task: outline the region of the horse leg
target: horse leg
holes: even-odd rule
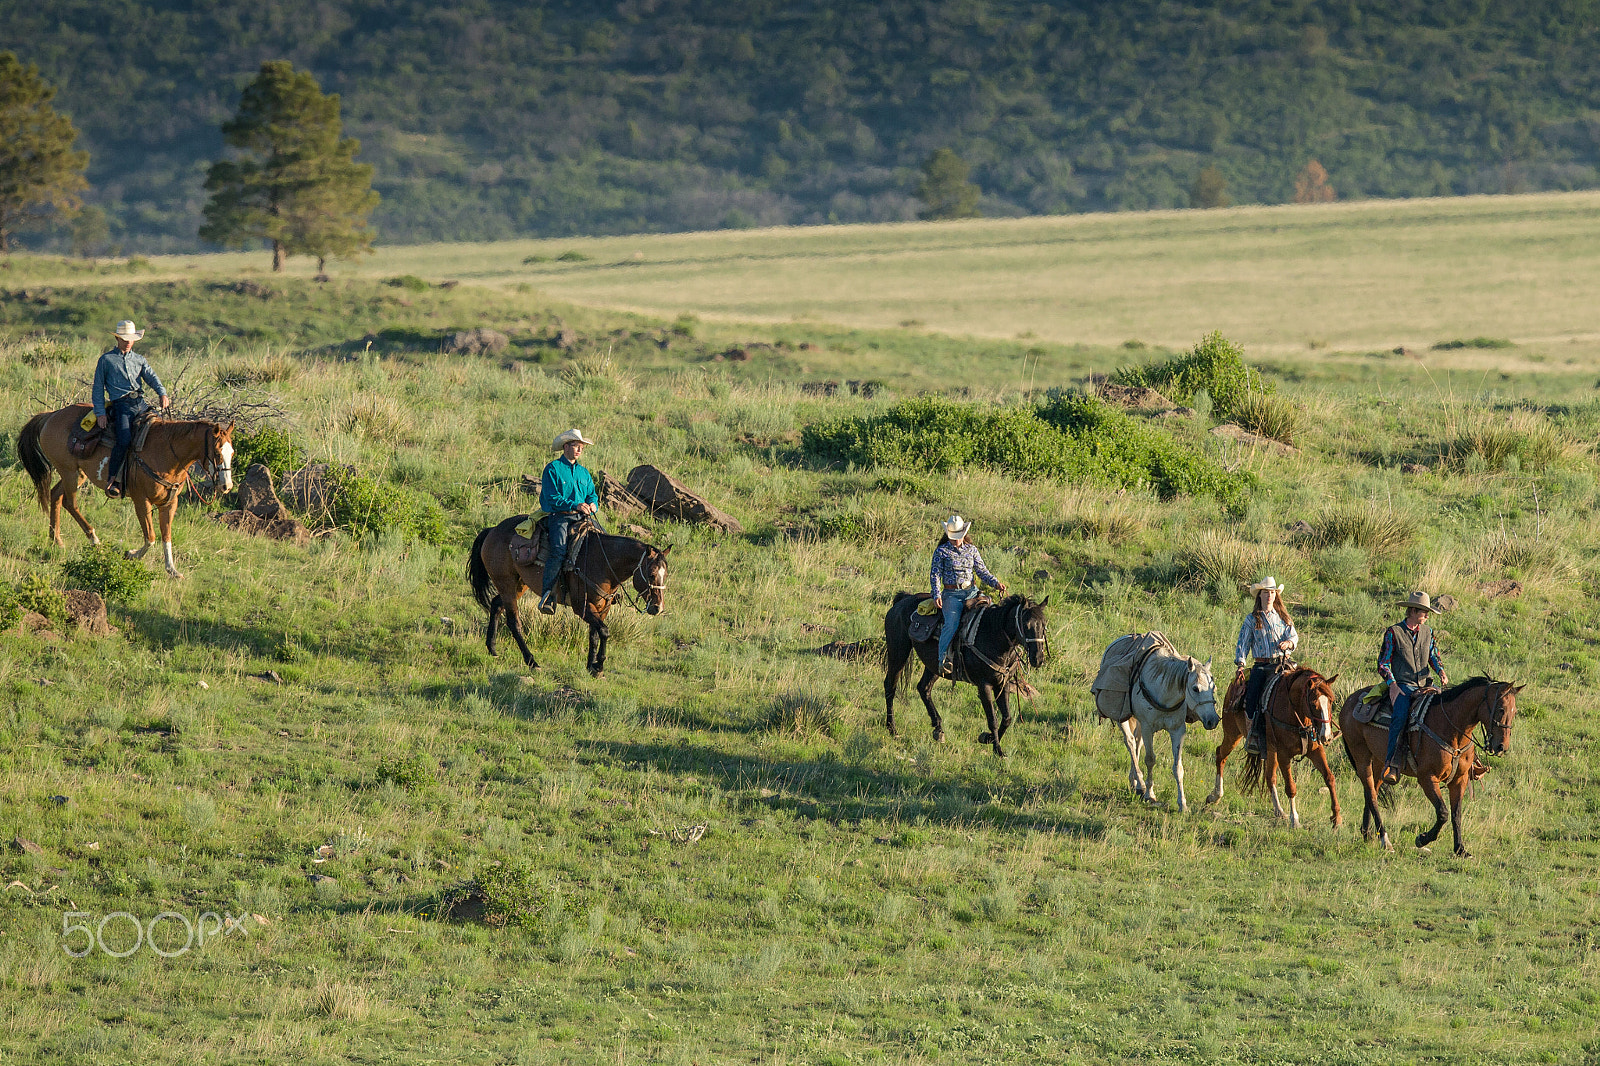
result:
[[[1153,773],[1155,760],[1153,744],[1155,729],[1150,723],[1140,721],[1140,741],[1144,767],[1145,799],[1152,804],[1156,802]]]
[[[184,575],[177,570],[174,559],[171,532],[171,527],[177,502],[177,493],[172,491],[170,500],[159,508],[158,516],[162,538],[163,552],[165,566],[171,578],[181,579]]]
[[[609,629],[602,614],[594,610],[592,605],[586,604],[585,609],[586,620],[589,625],[589,652],[588,669],[592,677],[600,678],[603,674],[607,643],[609,636]]]
[[[1463,770],[1456,775],[1449,784],[1450,817],[1454,840],[1454,854],[1460,858],[1471,858],[1470,853],[1464,845],[1461,827],[1461,813],[1463,806],[1463,795],[1467,778],[1467,773]]]
[[[56,545],[64,547],[64,542],[60,530],[60,518],[62,505],[67,485],[66,477],[62,476],[60,480],[50,493],[49,524],[49,533],[51,538]]]
[[[945,738],[941,717],[931,698],[931,691],[938,678],[936,665],[925,659],[923,676],[917,683],[916,688],[928,712],[935,742],[943,742]]]
[[[1182,747],[1186,730],[1186,725],[1181,724],[1168,731],[1172,747],[1173,759],[1173,765],[1172,770],[1176,785],[1178,800],[1178,811],[1186,814],[1188,810],[1184,785],[1184,774],[1182,762]]]
[[[1418,781],[1425,795],[1434,806],[1436,821],[1432,828],[1416,837],[1416,846],[1420,848],[1431,844],[1438,836],[1448,817],[1445,801],[1439,790],[1439,783],[1437,779],[1419,770]]]
[[[1277,753],[1271,744],[1271,740],[1269,736],[1266,750],[1262,756],[1262,769],[1263,777],[1271,796],[1275,817],[1280,820],[1286,819],[1287,815],[1280,800],[1277,781]]]
[[[1297,787],[1294,778],[1292,760],[1274,751],[1273,758],[1281,771],[1288,799],[1289,817],[1289,823],[1291,830],[1300,828],[1301,822],[1297,806]]]
[[[1205,800],[1208,805],[1222,800],[1224,793],[1223,779],[1226,760],[1242,738],[1243,733],[1238,727],[1238,716],[1231,714],[1223,715],[1224,735],[1215,752],[1216,782],[1212,791]]]
[[[497,598],[503,605],[507,626],[523,656],[525,665],[529,670],[537,670],[539,667],[528,646],[523,633],[517,608],[517,601],[520,595],[521,589],[516,589],[508,595],[502,585],[500,594]]]
[[[1010,727],[1013,720],[1007,690],[1002,686],[997,695],[997,700],[1000,713],[1000,722],[996,735],[997,746]]]
[[[1313,747],[1310,753],[1311,760],[1323,777],[1329,793],[1332,810],[1331,821],[1333,827],[1338,828],[1342,823],[1342,819],[1336,787],[1330,765],[1325,748],[1320,744]]]
[[[978,739],[980,743],[988,743],[992,745],[993,752],[997,757],[1005,758],[1005,753],[1000,742],[994,706],[994,692],[992,687],[986,684],[977,685],[980,701],[984,709],[989,729],[981,734]]]
[[[497,594],[490,602],[486,641],[487,652],[492,656],[497,656],[496,645],[497,632],[502,612],[504,608],[501,596]]]
[[[899,649],[890,647],[887,658],[886,674],[883,685],[886,712],[885,725],[891,737],[898,737],[894,716],[894,700],[900,676],[906,666],[909,655],[896,661]]]
[[[1136,735],[1134,721],[1126,718],[1119,725],[1130,759],[1130,769],[1128,777],[1131,791],[1143,798],[1145,791],[1144,783],[1140,776],[1138,765],[1140,750],[1140,741]]]
[[[150,514],[150,504],[147,498],[141,497],[134,497],[134,503],[135,513],[140,525],[144,540],[143,545],[140,549],[125,551],[125,558],[136,560],[141,559],[155,543],[155,537]]]
[[[94,528],[78,507],[76,497],[77,487],[75,483],[71,488],[64,493],[61,501],[67,511],[77,522],[93,546],[97,546],[101,543]],[[63,479],[62,484],[64,490],[67,486],[67,482]]]

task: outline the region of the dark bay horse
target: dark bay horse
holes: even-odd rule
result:
[[[557,585],[558,601],[566,603],[589,627],[587,670],[595,677],[602,676],[609,632],[605,617],[616,597],[623,595],[630,580],[647,613],[655,616],[663,610],[669,548],[661,549],[632,538],[596,532],[587,536],[580,549],[573,572],[563,572]],[[487,650],[494,656],[499,618],[502,613],[529,669],[539,669],[524,637],[516,605],[523,592],[541,585],[543,568],[516,564],[509,548],[516,526],[529,516],[519,514],[480,532],[469,556],[467,575],[477,601],[488,613]]]
[[[171,534],[172,519],[192,464],[208,464],[222,479],[222,491],[231,491],[232,427],[209,421],[157,421],[151,426],[143,449],[127,461],[123,495],[133,501],[144,538],[143,548],[125,553],[128,558],[141,559],[155,543],[150,508],[157,508],[166,568],[172,578],[183,577],[174,564]],[[41,508],[49,517],[49,533],[57,545],[64,544],[60,530],[60,509],[64,506],[94,545],[101,543],[96,532],[77,506],[76,494],[85,480],[104,490],[111,477],[109,468],[111,437],[108,433],[101,444],[80,460],[72,455],[68,445],[69,431],[93,409],[86,404],[73,404],[56,411],[37,414],[26,423],[17,440],[18,455],[34,484]],[[48,488],[52,468],[60,478],[53,488]]]
[[[1487,755],[1501,755],[1510,752],[1510,732],[1516,712],[1516,694],[1526,687],[1480,675],[1444,690],[1425,715],[1420,732],[1411,739],[1413,764],[1400,771],[1406,776],[1414,776],[1435,810],[1436,824],[1416,837],[1416,847],[1424,847],[1436,840],[1446,820],[1446,806],[1440,790],[1443,785],[1449,793],[1449,819],[1453,830],[1455,855],[1469,857],[1463,841],[1460,816],[1465,785],[1488,769],[1478,764],[1474,731],[1483,726]],[[1385,849],[1392,846],[1378,809],[1379,787],[1387,755],[1387,726],[1357,722],[1354,715],[1367,689],[1363,688],[1348,696],[1341,710],[1340,720],[1345,749],[1364,789],[1363,836],[1370,841],[1374,827]]]
[[[1336,699],[1332,686],[1338,675],[1327,678],[1308,668],[1295,666],[1281,676],[1264,711],[1268,716],[1264,734],[1265,754],[1248,756],[1244,787],[1260,786],[1270,792],[1276,816],[1285,817],[1278,795],[1276,777],[1281,771],[1289,801],[1288,820],[1293,829],[1301,825],[1291,761],[1303,756],[1309,759],[1322,775],[1330,794],[1332,826],[1337,827],[1343,822],[1337,792],[1325,746],[1333,740],[1332,710]],[[1240,669],[1225,697],[1223,717],[1224,735],[1216,750],[1217,782],[1206,803],[1214,803],[1222,798],[1225,760],[1249,730],[1249,720],[1241,707],[1249,669]]]
[[[1035,603],[1014,594],[987,611],[978,624],[974,649],[958,649],[957,656],[965,658],[966,682],[975,685],[987,718],[988,730],[980,734],[978,742],[991,744],[995,756],[1005,757],[1001,740],[1013,720],[1007,693],[1021,682],[1016,675],[1024,660],[1035,669],[1043,665],[1047,654],[1047,628],[1044,611],[1049,599]],[[885,618],[886,670],[884,685],[887,730],[897,736],[893,704],[898,683],[914,649],[924,666],[923,674],[915,686],[929,714],[935,741],[945,740],[942,719],[930,696],[937,679],[937,637],[914,645],[907,631],[915,608],[931,594],[898,592]],[[996,700],[1001,711],[998,725],[995,712]]]

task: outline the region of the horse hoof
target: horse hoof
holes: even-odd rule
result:
[[[944,743],[946,739],[945,733],[941,730],[936,730],[933,734],[933,740],[937,743]]]
[[[1472,858],[1471,852],[1464,848],[1457,848],[1454,853],[1457,858],[1464,859],[1468,859]]]
[[[1415,839],[1415,846],[1422,849],[1432,842],[1427,836],[1428,835],[1419,833]]]
[[[604,677],[603,671],[597,670],[591,670],[590,673],[591,677],[598,680]]]
[[[983,744],[990,744],[994,743],[994,737],[992,733],[987,731],[979,733],[978,743]]]
[[[1220,794],[1213,792],[1207,796],[1203,802],[1207,805],[1212,805],[1219,801],[1221,798]]]
[[[1009,757],[1007,753],[997,745],[992,749],[995,756],[1001,759],[1008,759]]]
[[[1383,848],[1388,851],[1393,851],[1393,844],[1386,832],[1380,836],[1380,841]]]

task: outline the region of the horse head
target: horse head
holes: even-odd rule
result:
[[[645,551],[633,573],[634,590],[644,599],[647,613],[652,616],[660,614],[664,609],[664,598],[668,568],[667,558],[672,547],[660,549],[646,545]]]
[[[1486,754],[1497,756],[1508,754],[1511,746],[1510,739],[1512,724],[1517,711],[1516,696],[1526,686],[1505,682],[1490,682],[1491,694],[1486,698],[1479,711],[1478,720],[1484,725],[1486,732]]]
[[[1020,595],[1014,595],[1006,601],[1011,610],[1007,613],[1010,623],[1008,637],[1014,637],[1022,644],[1030,666],[1036,669],[1041,668],[1048,659],[1048,630],[1044,609],[1048,605],[1049,597],[1035,603]]]
[[[235,427],[231,422],[225,427],[211,422],[207,436],[207,450],[206,461],[211,467],[215,474],[220,475],[222,492],[233,491],[232,464],[234,449],[230,439]]]
[[[1310,676],[1307,694],[1308,708],[1320,743],[1327,744],[1334,739],[1333,718],[1333,708],[1336,701],[1336,697],[1332,686],[1338,675],[1326,678],[1314,671],[1309,671]]]
[[[1215,683],[1211,673],[1211,660],[1201,663],[1193,657],[1188,657],[1189,670],[1185,682],[1184,699],[1188,718],[1198,720],[1206,730],[1215,729],[1220,722],[1220,715],[1217,709],[1215,695]]]

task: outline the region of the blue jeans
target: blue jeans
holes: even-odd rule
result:
[[[966,589],[954,590],[946,588],[943,592],[943,627],[941,631],[938,648],[938,662],[943,663],[956,634],[968,598],[977,592],[976,585]]]
[[[109,480],[116,480],[120,478],[124,460],[132,440],[133,425],[138,418],[148,408],[142,396],[130,396],[111,402],[106,409],[108,424],[113,433],[114,444],[107,476]]]
[[[1394,702],[1389,732],[1386,765],[1394,764],[1396,750],[1400,739],[1404,732],[1409,718],[1409,710],[1413,695],[1422,686],[1399,683],[1399,693]]]
[[[544,566],[542,594],[548,594],[555,586],[567,551],[570,529],[583,517],[576,513],[553,513],[548,516],[546,522],[549,540],[549,549]]]

